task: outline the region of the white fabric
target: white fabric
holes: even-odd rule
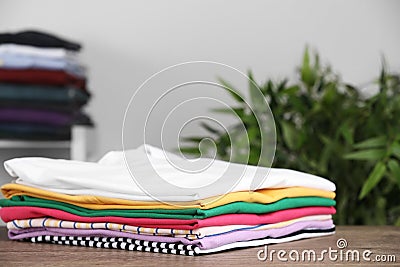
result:
[[[335,232],[330,232],[326,233],[303,233],[296,235],[283,238],[279,238],[275,239],[267,238],[266,239],[246,241],[236,242],[225,245],[215,248],[211,249],[203,250],[198,247],[195,248],[195,252],[196,252],[200,254],[206,254],[218,252],[236,248],[253,247],[261,246],[265,245],[274,244],[278,244],[288,242],[309,238],[326,236],[335,234]]]
[[[67,58],[74,59],[76,58],[77,53],[72,51],[67,50],[63,48],[42,48],[31,46],[26,45],[10,44],[4,44],[0,45],[0,55],[3,54],[11,54],[31,56],[39,57],[43,57],[57,59]]]
[[[202,159],[191,161],[151,146],[146,145],[126,152],[112,152],[106,155],[97,163],[33,157],[11,159],[4,163],[6,171],[13,177],[18,178],[15,182],[61,193],[75,195],[94,195],[135,200],[190,201],[221,195],[231,192],[265,188],[282,188],[298,186],[333,191],[335,190],[335,185],[326,179],[309,174],[291,170],[260,167],[235,164],[218,160]],[[256,188],[252,187],[255,180],[261,181]],[[124,164],[125,158],[130,168]],[[202,170],[196,172],[192,170]]]

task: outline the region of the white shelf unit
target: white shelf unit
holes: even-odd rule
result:
[[[70,149],[70,156],[71,160],[87,161],[88,155],[88,136],[92,128],[92,127],[80,125],[74,125],[71,130],[71,141],[36,141],[14,140],[0,140],[0,149]]]

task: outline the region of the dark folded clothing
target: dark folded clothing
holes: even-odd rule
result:
[[[0,108],[14,108],[23,107],[29,109],[43,110],[60,112],[70,114],[75,114],[80,108],[82,106],[76,103],[64,103],[43,101],[37,100],[33,101],[29,100],[22,100],[18,99],[14,100],[6,99],[0,99]]]
[[[58,126],[70,126],[74,120],[74,116],[70,114],[63,113],[51,111],[39,110],[20,108],[0,108],[0,123],[8,122],[12,123],[15,122],[19,123],[24,122],[29,123],[33,123]]]
[[[62,70],[56,70],[34,69],[4,69],[0,68],[0,82],[11,83],[31,84],[44,85],[67,86],[73,86],[85,90],[86,88],[86,80],[75,76],[68,73]]]
[[[32,124],[22,123],[0,123],[0,139],[25,140],[71,140],[71,128],[69,127],[58,126],[56,127],[52,126]]]
[[[0,108],[0,123],[8,122],[13,123],[27,123],[47,125],[60,126],[83,125],[93,126],[93,123],[89,117],[81,112],[70,113],[58,112],[48,110],[38,109],[16,108]]]
[[[70,50],[77,51],[81,49],[81,44],[67,40],[48,33],[30,30],[31,31],[23,31],[15,33],[6,33],[0,34],[0,44],[9,43],[24,45],[28,45],[40,47],[57,48],[64,48]]]
[[[94,126],[94,124],[90,117],[84,113],[80,112],[76,115],[75,116],[73,122],[74,125],[79,125]]]
[[[80,106],[86,104],[90,97],[88,93],[79,89],[72,87],[41,86],[33,85],[26,85],[14,84],[0,83],[0,101],[37,101]]]

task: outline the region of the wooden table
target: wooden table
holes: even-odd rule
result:
[[[297,250],[300,254],[307,250],[314,250],[319,258],[322,250],[331,248],[340,251],[337,246],[337,239],[344,238],[347,242],[347,247],[342,249],[344,253],[349,250],[358,250],[361,256],[367,250],[371,250],[372,254],[368,257],[372,262],[367,262],[362,259],[358,262],[354,261],[348,262],[338,259],[332,262],[326,254],[324,261],[305,261],[295,262],[291,260],[284,262],[277,259],[275,253],[273,260],[260,261],[256,255],[263,247],[252,248],[236,250],[210,255],[194,257],[141,252],[137,252],[108,249],[62,246],[63,245],[38,244],[12,241],[8,241],[5,227],[0,229],[0,266],[93,266],[97,265],[112,266],[188,266],[192,267],[199,266],[271,266],[279,264],[295,264],[319,266],[323,263],[330,266],[348,264],[353,265],[400,266],[400,228],[391,226],[378,227],[364,226],[338,226],[336,234],[332,236],[324,237],[268,246],[269,253],[273,249],[277,251],[282,250],[286,251],[286,259],[291,250]],[[377,255],[386,255],[387,260],[392,255],[396,256],[396,262],[377,263],[374,259]],[[348,259],[353,259],[349,252]],[[259,256],[265,256],[262,252]]]

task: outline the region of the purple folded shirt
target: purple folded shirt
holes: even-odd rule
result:
[[[161,236],[145,235],[139,235],[130,233],[108,230],[101,230],[97,229],[89,230],[76,229],[56,228],[46,227],[32,228],[28,228],[21,230],[9,230],[8,235],[10,239],[23,239],[43,235],[66,236],[87,236],[110,237],[123,237],[141,240],[173,243],[178,242],[187,245],[195,245],[202,249],[213,249],[228,244],[241,241],[246,241],[270,237],[275,238],[287,235],[305,229],[329,229],[334,227],[333,220],[326,220],[324,221],[307,221],[294,223],[285,227],[263,230],[241,230],[219,235],[211,236],[196,240],[190,240],[183,238]]]
[[[0,108],[0,122],[17,122],[36,123],[53,125],[60,126],[66,126],[71,124],[73,120],[72,115],[67,114],[58,112],[42,110],[28,109],[20,108],[22,109],[16,108]]]

